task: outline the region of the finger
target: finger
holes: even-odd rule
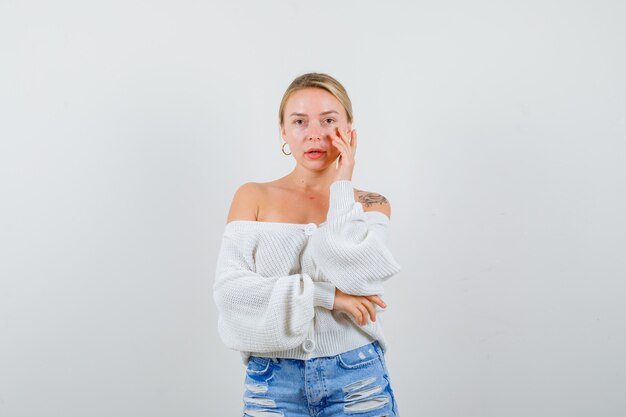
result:
[[[357,307],[361,312],[362,314],[362,320],[360,324],[363,325],[367,324],[368,312],[366,308],[363,304],[358,304]]]
[[[372,296],[367,296],[366,298],[380,306],[382,308],[386,308],[387,306],[387,305],[378,295],[374,295]]]
[[[356,322],[360,324],[362,319],[362,313],[355,305],[352,310],[351,308],[351,312],[354,317],[356,321]]]
[[[373,303],[366,299],[362,301],[364,302],[363,303],[367,309],[370,317],[372,321],[376,321],[376,310]]]
[[[341,152],[339,153],[344,153],[345,151],[345,145],[341,140],[334,137],[331,138],[331,143]]]
[[[340,127],[336,127],[334,132],[337,137],[343,142],[345,143],[347,142],[345,137],[342,134],[341,129]]]
[[[346,151],[346,147],[345,143],[340,136],[337,135],[338,127],[337,129],[334,136],[331,136],[331,140],[333,145],[339,149],[341,153],[345,153]]]
[[[350,145],[347,137],[343,135],[340,128],[338,126],[335,131],[335,134],[339,139],[346,147],[346,149],[349,149],[349,145]]]
[[[345,136],[343,135],[341,131],[339,131],[340,136],[345,144],[346,146],[347,151],[349,152],[351,156],[354,154],[356,147],[355,149],[354,142],[354,130],[349,131],[345,132]]]

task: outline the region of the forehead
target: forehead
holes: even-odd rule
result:
[[[343,107],[336,97],[327,91],[319,88],[303,88],[292,93],[286,103],[285,107],[287,116],[289,116],[292,112],[305,113],[309,115],[316,115],[323,112],[334,110],[343,115]]]

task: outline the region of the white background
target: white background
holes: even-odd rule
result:
[[[393,205],[390,247],[404,270],[386,284],[384,322],[391,379],[402,417],[616,417],[626,415],[626,312],[623,305],[626,294],[626,4],[622,1],[440,1],[436,2],[296,1],[0,1],[0,417],[188,417],[241,415],[244,371],[238,352],[227,350],[218,338],[212,292],[215,262],[232,195],[242,182],[274,180],[293,169],[293,158],[282,156],[276,118],[280,99],[291,80],[304,72],[327,72],[344,84],[353,101],[359,140],[354,186],[385,195]]]

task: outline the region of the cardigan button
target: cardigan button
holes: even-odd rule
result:
[[[315,342],[311,339],[306,339],[302,345],[304,351],[308,353],[312,352],[315,348],[316,346]]]
[[[315,231],[317,227],[318,226],[314,223],[310,223],[306,225],[304,231],[306,235],[312,235]]]

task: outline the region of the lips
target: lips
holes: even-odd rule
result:
[[[325,158],[325,155],[326,151],[321,148],[312,148],[305,152],[306,158],[313,160],[320,160]]]

